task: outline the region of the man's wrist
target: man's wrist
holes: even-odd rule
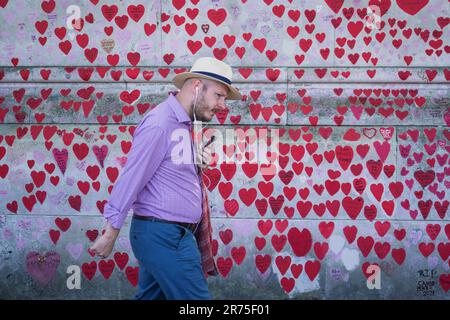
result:
[[[105,234],[106,237],[112,240],[114,240],[118,237],[120,230],[121,229],[116,228],[108,221],[106,229]]]

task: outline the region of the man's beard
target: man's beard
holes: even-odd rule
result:
[[[196,119],[203,122],[208,122],[211,120],[207,118],[203,115],[203,113],[198,112],[201,110],[197,110],[196,115]]]
[[[211,121],[211,119],[206,118],[203,113],[204,110],[206,110],[204,102],[204,98],[202,95],[198,100],[194,110],[194,108],[193,107],[193,112],[195,112],[195,117],[198,121],[207,122]]]

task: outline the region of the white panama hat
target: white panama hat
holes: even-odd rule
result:
[[[175,76],[172,81],[175,86],[180,89],[183,85],[186,80],[190,78],[202,78],[216,81],[221,83],[225,85],[228,89],[229,93],[227,99],[234,100],[241,100],[242,96],[237,89],[231,85],[232,81],[232,70],[231,66],[217,59],[210,57],[203,57],[196,60],[191,68],[189,72],[180,73]]]

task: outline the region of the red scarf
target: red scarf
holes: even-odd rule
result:
[[[203,179],[201,179],[203,199],[202,204],[202,218],[195,234],[195,235],[201,256],[201,262],[203,271],[205,275],[214,276],[218,275],[218,272],[213,255],[212,248],[212,229],[210,217],[210,211],[208,199],[207,192]]]
[[[197,170],[196,170],[201,184],[202,192],[202,216],[196,231],[195,235],[201,256],[201,263],[203,271],[206,277],[208,276],[214,276],[218,275],[217,267],[213,256],[212,247],[212,229],[210,215],[210,211],[207,192],[206,187],[204,181],[202,177],[202,170],[199,165],[195,165]],[[194,141],[194,131],[191,127],[191,137]],[[194,158],[195,156],[195,150],[194,152]]]

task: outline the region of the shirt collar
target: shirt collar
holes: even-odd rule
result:
[[[183,107],[176,98],[174,94],[170,93],[169,95],[168,102],[178,121],[178,122],[183,123],[190,124],[193,122],[192,121],[187,113]]]

